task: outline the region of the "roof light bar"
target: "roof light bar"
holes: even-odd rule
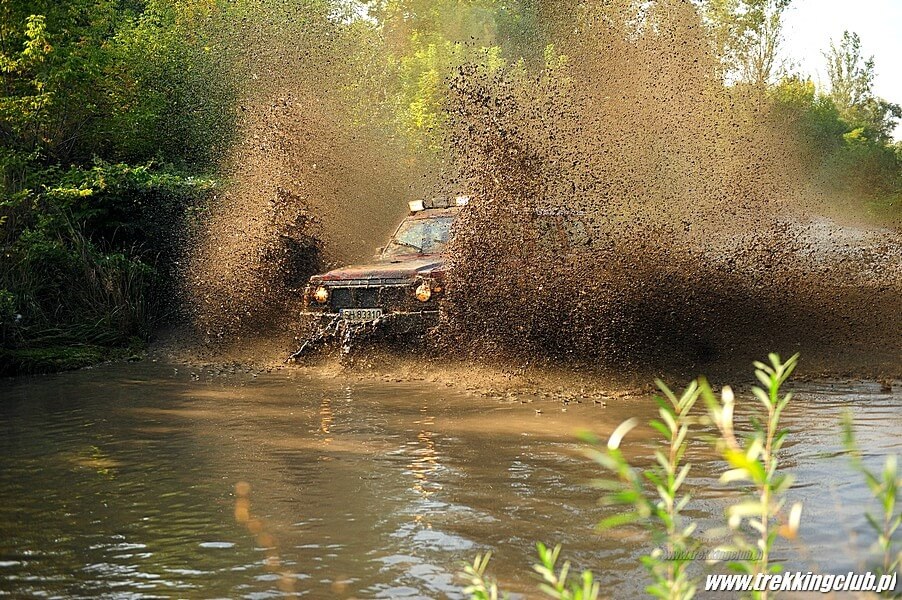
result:
[[[459,195],[461,196],[457,196],[455,200],[456,206],[467,206],[471,197],[464,195]]]
[[[415,200],[413,201],[409,201],[408,204],[409,208],[412,213],[422,211],[426,208],[423,200]]]

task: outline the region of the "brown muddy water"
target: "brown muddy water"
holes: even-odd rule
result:
[[[532,598],[535,584],[530,572],[536,540],[564,543],[564,555],[600,574],[606,597],[626,597],[645,587],[636,556],[649,550],[649,542],[636,533],[595,533],[592,526],[609,511],[596,503],[599,493],[587,484],[599,472],[581,456],[573,434],[584,428],[604,436],[630,415],[650,419],[654,405],[649,398],[595,400],[578,396],[567,404],[536,394],[487,398],[464,391],[465,384],[382,381],[348,374],[328,375],[308,370],[220,376],[185,366],[146,361],[39,378],[4,381],[0,395],[0,595],[17,597],[202,598],[263,598],[298,595],[314,598],[461,598],[460,566],[478,552],[494,551],[492,571],[506,588]],[[856,429],[870,465],[880,464],[885,453],[899,452],[901,390],[886,392],[875,382],[800,383],[786,422],[792,432],[783,455],[786,467],[798,477],[791,497],[806,502],[800,544],[779,550],[788,567],[839,573],[865,566],[872,538],[862,514],[871,506],[865,486],[840,453],[839,417],[847,409],[854,410]],[[696,517],[703,532],[715,528],[726,500],[716,481],[721,468],[701,443],[692,450]],[[650,455],[649,434],[638,429],[624,444],[639,462]]]

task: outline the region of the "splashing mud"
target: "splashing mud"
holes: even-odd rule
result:
[[[192,251],[185,279],[195,324],[207,341],[235,342],[249,335],[270,335],[273,331],[296,330],[300,293],[309,276],[329,265],[368,257],[399,218],[423,165],[405,155],[406,150],[371,128],[352,124],[360,108],[347,93],[355,69],[367,66],[348,63],[349,42],[333,21],[310,8],[311,15],[283,14],[291,8],[263,3],[255,14],[260,20],[245,22],[245,29],[234,34],[240,57],[234,69],[244,83],[236,144],[224,166],[228,181],[226,192],[213,203]]]
[[[196,324],[207,339],[232,341],[298,332],[298,292],[307,276],[329,264],[362,259],[383,240],[403,211],[404,201],[429,193],[467,190],[473,201],[458,223],[448,256],[451,280],[441,325],[433,339],[442,356],[510,358],[520,365],[563,362],[596,367],[656,366],[693,369],[702,364],[743,364],[767,351],[804,352],[809,365],[896,372],[902,364],[902,240],[897,230],[844,227],[822,217],[824,204],[804,174],[803,159],[790,131],[775,126],[763,88],[725,87],[696,7],[688,2],[662,0],[649,3],[604,3],[567,11],[543,11],[544,68],[513,61],[504,66],[467,65],[449,84],[443,177],[432,154],[416,154],[368,110],[366,81],[381,49],[363,48],[334,21],[321,20],[320,27],[259,25],[241,39],[246,91],[241,102],[240,132],[229,163],[230,185],[213,208],[191,259],[188,277]]]
[[[706,44],[699,15],[688,2],[656,2],[641,16],[625,10],[619,21],[585,12],[568,57],[560,57],[536,78],[515,71],[495,73],[466,68],[452,85],[453,142],[460,173],[474,197],[473,207],[459,225],[450,255],[453,266],[445,324],[449,345],[529,361],[553,359],[582,364],[668,364],[681,368],[719,360],[742,362],[767,350],[804,351],[809,358],[847,360],[859,352],[895,369],[902,361],[902,242],[891,229],[866,233],[814,217],[804,208],[812,206],[791,144],[770,135],[756,90],[741,95],[722,86]]]

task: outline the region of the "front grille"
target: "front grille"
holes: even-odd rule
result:
[[[371,307],[375,307],[379,306],[379,288],[371,288],[355,288],[353,291],[354,301],[358,307],[364,308]]]
[[[384,287],[380,289],[380,302],[388,306],[403,306],[411,302],[411,298],[408,292],[408,287]]]
[[[330,292],[330,302],[334,307],[349,308],[354,306],[354,302],[352,290],[351,288],[332,288]]]
[[[397,286],[375,287],[370,286],[362,287],[349,287],[343,286],[330,288],[330,306],[336,311],[347,308],[367,308],[400,309],[411,302],[408,294],[409,286]]]

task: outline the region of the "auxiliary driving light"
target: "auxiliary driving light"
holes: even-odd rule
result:
[[[415,289],[415,296],[419,301],[424,302],[428,301],[432,295],[432,291],[429,282],[424,281]]]
[[[329,297],[329,290],[323,286],[319,286],[315,291],[313,295],[314,299],[320,304],[324,304],[328,301]]]

